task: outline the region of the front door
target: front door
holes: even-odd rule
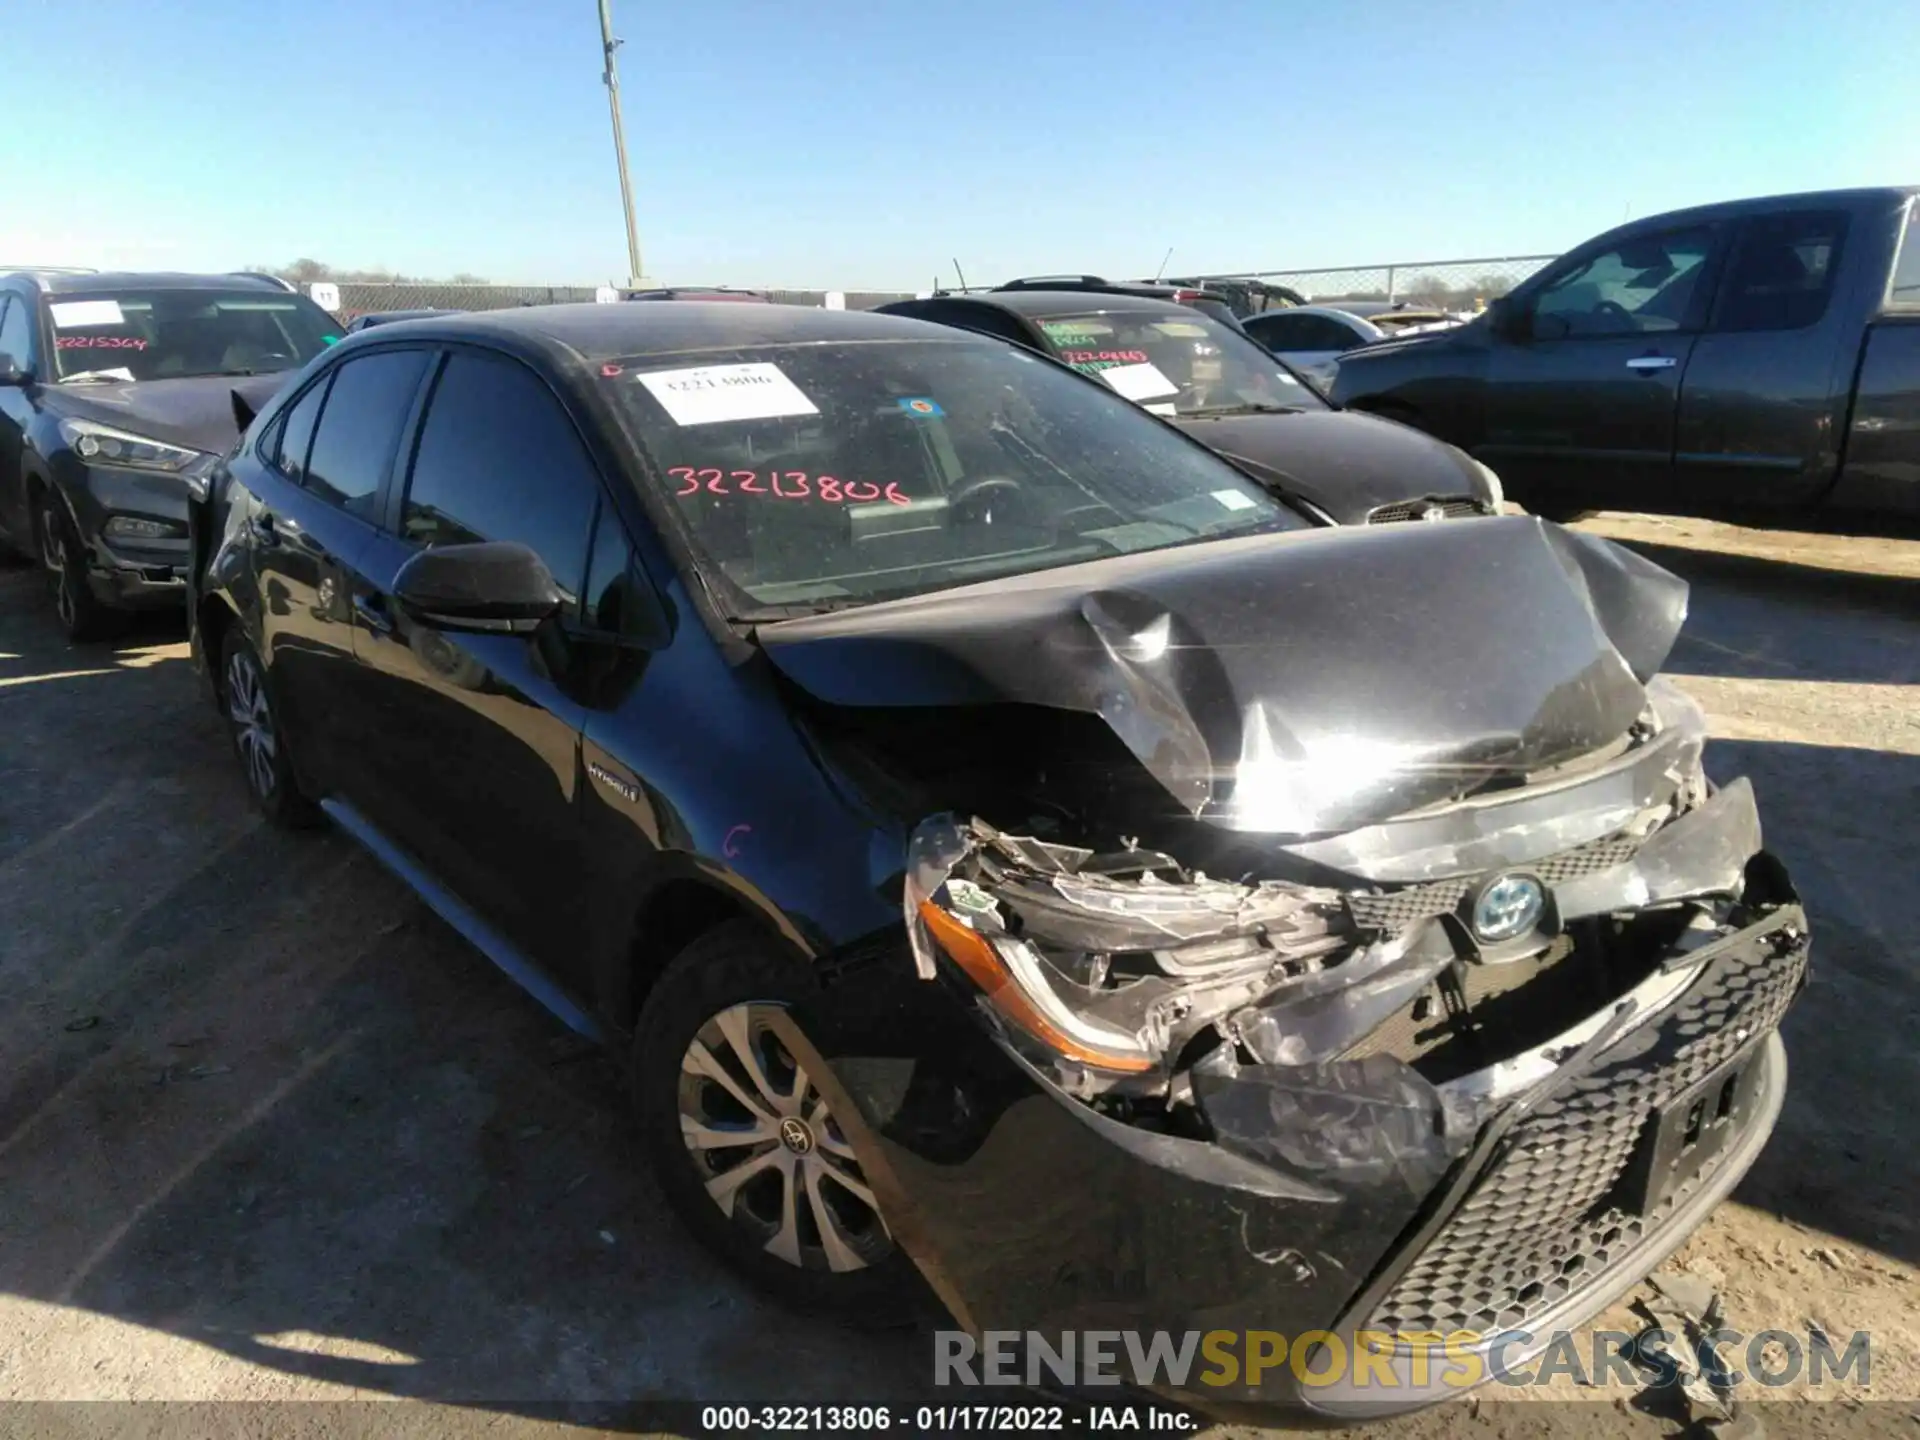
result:
[[[385,528],[362,562],[362,590],[355,596],[356,652],[379,742],[368,749],[376,767],[359,806],[438,879],[536,962],[566,976],[579,958],[583,878],[576,832],[583,708],[567,660],[601,487],[598,474],[568,414],[542,379],[518,362],[486,351],[450,351],[427,399],[409,469]],[[419,623],[394,602],[395,578],[421,547],[484,540],[522,542],[538,552],[570,600],[567,615],[537,636],[455,633]]]
[[[260,646],[304,777],[322,793],[348,788],[366,744],[356,692],[351,616],[354,569],[376,534],[374,517],[401,429],[425,368],[426,351],[383,351],[344,362],[317,380],[283,412],[259,447],[262,469],[249,487],[237,523],[245,526],[260,602]]]
[[[1530,509],[1546,511],[1592,507],[1634,510],[1666,508],[1671,489],[1678,399],[1710,288],[1705,283],[1718,239],[1712,226],[1695,226],[1634,238],[1570,257],[1516,312],[1502,334],[1493,337],[1487,367],[1487,434],[1475,453],[1499,473],[1511,494]]]

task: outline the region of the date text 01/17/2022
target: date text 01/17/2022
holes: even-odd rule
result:
[[[911,1411],[887,1406],[793,1405],[723,1405],[702,1407],[701,1429],[714,1434],[745,1430],[875,1434],[899,1430],[922,1434],[959,1433],[989,1434],[1046,1433],[1075,1435],[1124,1430],[1189,1433],[1204,1423],[1194,1413],[1159,1404],[1125,1402],[1081,1408],[1050,1404],[1023,1405],[967,1404],[920,1405]]]
[[[911,499],[900,492],[896,481],[885,484],[857,481],[844,481],[830,475],[810,476],[806,471],[763,471],[684,467],[669,468],[668,475],[684,483],[675,493],[676,498],[685,498],[704,491],[714,495],[749,494],[785,499],[815,499],[829,503],[863,504],[884,501],[900,506],[912,505]]]

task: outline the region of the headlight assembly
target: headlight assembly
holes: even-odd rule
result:
[[[1201,1027],[1261,996],[1311,973],[1350,947],[1351,937],[1336,893],[1276,882],[1242,885],[1182,871],[1168,858],[1139,851],[1099,858],[1090,851],[999,833],[976,821],[964,826],[950,817],[936,817],[917,828],[910,848],[906,920],[921,975],[933,979],[942,954],[1013,1033],[1063,1061],[1121,1076],[1159,1071]]]
[[[203,452],[119,430],[89,420],[69,418],[59,421],[60,434],[74,452],[89,465],[178,473],[206,458]]]

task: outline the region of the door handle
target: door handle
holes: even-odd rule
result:
[[[1628,369],[1638,372],[1649,372],[1674,368],[1677,364],[1677,359],[1673,357],[1654,355],[1645,355],[1628,359],[1625,363]]]
[[[378,634],[390,634],[394,628],[394,622],[378,594],[356,593],[351,601],[356,618],[371,631]]]

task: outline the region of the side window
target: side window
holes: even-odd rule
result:
[[[303,484],[309,489],[358,517],[375,521],[380,486],[388,470],[429,356],[425,350],[381,351],[343,362],[335,371],[310,448]]]
[[[1920,200],[1912,201],[1908,219],[1891,279],[1888,300],[1891,305],[1920,305]]]
[[[1785,330],[1813,325],[1822,317],[1831,294],[1846,226],[1844,213],[1804,213],[1759,217],[1743,225],[1720,296],[1713,329],[1723,331]]]
[[[1247,331],[1260,344],[1271,351],[1282,352],[1306,348],[1298,343],[1302,317],[1278,315],[1257,316],[1244,323]]]
[[[265,460],[297,483],[305,483],[308,455],[316,424],[331,380],[329,375],[311,387],[278,421],[263,447],[262,455]]]
[[[1537,340],[1615,336],[1678,331],[1688,324],[1696,287],[1712,250],[1713,232],[1705,226],[1638,237],[1589,257],[1547,283],[1535,296],[1531,314],[1532,336]]]
[[[22,369],[30,368],[34,362],[31,323],[32,309],[30,303],[17,295],[0,291],[0,354],[8,357]]]
[[[449,359],[430,397],[413,463],[401,521],[404,538],[422,545],[504,540],[526,544],[542,557],[558,584],[571,595],[579,595],[600,486],[597,473],[568,416],[544,384],[519,363],[503,358],[456,352]]]

